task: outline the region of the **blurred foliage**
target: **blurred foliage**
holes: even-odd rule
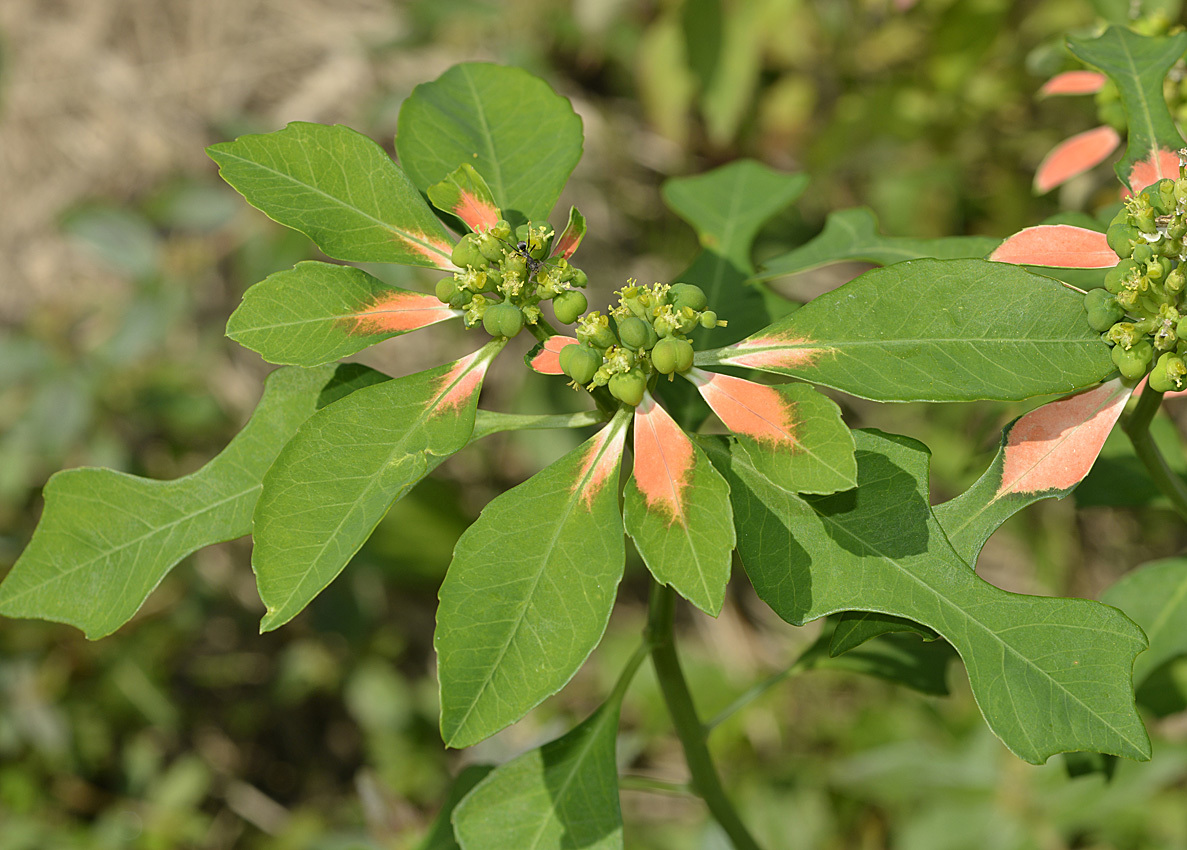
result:
[[[628,567],[621,608],[600,648],[568,689],[516,726],[463,754],[441,750],[431,639],[436,590],[457,537],[490,497],[576,444],[572,433],[498,436],[450,461],[394,509],[346,573],[293,624],[261,637],[248,549],[242,541],[201,551],[166,579],[134,622],[100,643],[53,624],[6,620],[0,630],[0,848],[254,848],[352,850],[417,847],[463,763],[497,763],[561,733],[595,706],[634,647],[644,620],[640,566]],[[1044,198],[1030,194],[1032,169],[1056,141],[1096,122],[1091,101],[1033,99],[1044,77],[1076,66],[1061,46],[1065,34],[1129,14],[1130,1],[886,0],[509,0],[409,0],[393,6],[407,20],[401,41],[371,47],[377,57],[484,56],[525,66],[576,100],[589,141],[572,190],[590,197],[589,273],[609,290],[626,274],[674,274],[695,248],[693,234],[661,210],[659,182],[744,155],[812,176],[808,194],[760,237],[760,252],[768,257],[810,238],[833,210],[868,204],[891,235],[1007,234],[1064,209],[1093,211],[1116,194],[1107,166]],[[58,468],[92,463],[165,479],[192,471],[226,444],[258,395],[264,364],[222,338],[222,326],[247,285],[311,255],[305,238],[271,225],[215,180],[212,166],[134,198],[100,199],[65,216],[61,228],[126,284],[105,297],[76,298],[67,284],[17,327],[0,328],[0,567],[11,563],[33,530],[40,486]],[[837,669],[793,677],[720,725],[711,742],[743,813],[771,848],[1187,848],[1187,753],[1181,715],[1163,720],[1151,764],[1119,763],[1115,777],[1069,779],[1060,759],[1036,770],[1014,759],[984,728],[958,665],[952,666],[949,698],[927,697]],[[980,568],[999,585],[1040,592],[1092,595],[1137,563],[1179,550],[1185,539],[1164,513],[1094,507],[1077,515],[1069,502],[1041,504],[1007,524],[987,548]],[[816,631],[789,629],[761,606],[740,578],[719,622],[689,613],[683,623],[689,680],[708,717],[795,658]],[[1026,409],[1007,405],[874,405],[842,397],[848,420],[918,437],[933,448],[933,492],[947,498],[970,484],[993,454],[1001,427]],[[687,775],[649,671],[645,667],[624,705],[620,760],[634,787]],[[630,848],[724,848],[698,804],[679,795],[628,789],[623,796]],[[487,397],[491,407],[530,411],[578,403],[558,383],[495,371]],[[398,104],[418,79],[400,78],[379,99],[358,105],[368,133],[389,143]],[[1081,502],[1096,506],[1133,457],[1122,443],[1111,443]],[[268,124],[247,110],[227,117],[195,146]],[[1179,442],[1169,419],[1158,426],[1164,446]],[[1169,665],[1157,675],[1182,681],[1184,665]],[[387,369],[404,371],[397,339]],[[1139,486],[1124,492],[1135,506],[1146,500]]]

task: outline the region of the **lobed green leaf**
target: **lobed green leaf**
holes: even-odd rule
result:
[[[1087,749],[1141,759],[1149,758],[1149,739],[1135,710],[1131,676],[1134,657],[1147,646],[1141,630],[1118,610],[1087,600],[1034,597],[1008,593],[981,580],[955,553],[927,504],[927,449],[909,438],[857,431],[858,488],[830,496],[801,498],[774,483],[748,456],[715,443],[709,454],[730,482],[741,559],[760,597],[784,619],[796,625],[842,610],[870,610],[912,620],[935,630],[959,652],[967,668],[973,693],[990,728],[1022,759],[1039,764],[1056,752]]]
[[[174,481],[155,481],[106,469],[82,468],[55,473],[44,490],[46,508],[30,543],[0,587],[0,613],[17,617],[35,617],[68,623],[81,629],[91,640],[107,636],[129,620],[172,567],[188,554],[212,544],[244,536],[252,531],[251,519],[265,472],[301,424],[330,399],[353,388],[388,379],[375,371],[355,365],[308,370],[281,369],[269,375],[262,398],[247,425],[220,454],[196,472]]]
[[[1179,557],[1160,560],[1146,564],[1127,574],[1102,594],[1101,601],[1119,608],[1141,626],[1149,640],[1149,650],[1138,657],[1134,665],[1133,675],[1135,684],[1140,687],[1154,671],[1167,662],[1187,654],[1187,630],[1183,626],[1187,619],[1187,559]]]

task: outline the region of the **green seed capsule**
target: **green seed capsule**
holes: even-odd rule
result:
[[[1107,272],[1104,279],[1105,287],[1110,293],[1116,294],[1122,291],[1125,278],[1129,276],[1138,266],[1132,259],[1122,259],[1115,267]]]
[[[1140,265],[1147,265],[1154,257],[1154,251],[1150,244],[1143,240],[1136,244],[1131,255],[1134,262]]]
[[[632,316],[618,322],[618,338],[624,346],[634,350],[645,349],[658,342],[658,336],[650,325],[642,319]]]
[[[647,381],[646,377],[639,369],[633,369],[629,372],[615,374],[610,379],[608,385],[609,390],[614,397],[631,406],[637,406],[642,400],[646,389]]]
[[[692,367],[694,355],[693,346],[686,340],[671,338],[665,338],[658,341],[652,350],[651,357],[652,363],[656,370],[663,374],[683,373]]]
[[[523,327],[524,318],[522,313],[518,307],[507,302],[500,302],[487,308],[483,316],[483,325],[486,331],[493,337],[501,336],[511,338],[517,335]]]
[[[451,256],[452,263],[463,270],[468,266],[477,269],[484,269],[489,265],[490,261],[479,249],[478,237],[473,234],[466,234],[454,247]]]
[[[1168,352],[1161,355],[1151,371],[1149,377],[1149,387],[1158,392],[1164,392],[1181,390],[1186,386],[1187,366],[1180,355]]]
[[[580,292],[569,290],[560,293],[553,300],[553,307],[557,320],[563,324],[572,324],[588,309],[588,302],[586,296]]]
[[[477,246],[481,254],[490,262],[498,262],[502,260],[505,245],[490,232],[488,232],[479,236],[477,240]]]
[[[559,356],[560,367],[565,374],[578,384],[584,385],[591,382],[603,362],[603,357],[599,352],[586,345],[580,344],[574,345],[570,344],[561,349]]]
[[[574,288],[585,288],[588,283],[588,276],[583,270],[574,267],[572,270],[572,275],[569,282]]]
[[[702,312],[699,320],[702,327],[706,329],[712,329],[717,327],[718,317],[715,311],[707,310]]]
[[[678,310],[688,307],[694,311],[703,311],[707,305],[707,298],[703,290],[697,286],[685,283],[674,283],[667,292],[667,302]]]
[[[1137,229],[1127,224],[1110,226],[1106,234],[1107,245],[1121,258],[1130,257],[1133,253],[1135,245],[1142,241]]]
[[[1103,289],[1092,289],[1085,295],[1085,305],[1088,316],[1088,322],[1091,327],[1098,332],[1105,332],[1124,317],[1124,311],[1117,302],[1115,296]]]
[[[1148,341],[1142,340],[1127,350],[1119,344],[1113,348],[1111,354],[1112,360],[1124,377],[1133,380],[1141,378],[1145,373],[1153,358],[1153,348]]]
[[[438,280],[435,286],[435,293],[437,298],[442,302],[449,305],[457,291],[456,281],[451,277],[446,277]]]

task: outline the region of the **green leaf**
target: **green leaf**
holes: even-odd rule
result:
[[[910,620],[876,612],[864,611],[848,611],[841,614],[831,637],[829,647],[829,655],[833,657],[839,656],[877,637],[888,634],[908,632],[916,634],[926,640],[935,640],[938,636],[934,631]]]
[[[831,493],[856,486],[853,436],[842,421],[839,406],[807,384],[765,385],[730,376],[693,369],[684,376],[697,386],[703,398],[737,439],[740,448],[763,465],[767,474],[794,493]]]
[[[342,126],[294,122],[271,134],[249,135],[207,148],[208,155],[218,164],[220,175],[252,205],[279,223],[304,233],[326,254],[337,259],[358,262],[387,262],[452,270],[453,241],[405,175],[376,143],[355,131]]]
[[[1114,371],[1108,348],[1087,324],[1082,295],[1053,280],[1008,265],[977,260],[934,260],[924,259],[872,270],[812,302],[743,342],[716,351],[698,352],[696,364],[744,366],[799,378],[877,401],[914,401],[1017,400],[1037,395],[1072,392],[1096,384]]]
[[[597,435],[541,472],[491,501],[459,540],[440,593],[434,642],[437,652],[441,702],[441,732],[447,746],[460,748],[476,743],[517,720],[567,683],[602,637],[624,568],[625,553],[617,484],[620,459],[630,414],[623,411]]]
[[[106,636],[128,621],[172,567],[187,555],[203,547],[251,533],[251,516],[267,468],[298,428],[321,405],[322,397],[342,380],[356,384],[387,378],[361,366],[309,370],[281,369],[269,375],[262,398],[247,425],[221,453],[195,473],[173,481],[155,481],[106,469],[82,468],[55,473],[44,489],[45,511],[30,543],[0,587],[0,613],[16,617],[35,617],[68,623],[81,629],[91,640]]]
[[[272,363],[315,366],[353,354],[379,341],[459,315],[433,296],[393,287],[354,267],[305,260],[293,268],[272,274],[246,291],[243,302],[231,316],[227,326],[227,335]]]
[[[471,764],[464,768],[451,785],[447,796],[429,831],[416,850],[460,850],[454,835],[452,816],[457,806],[475,786],[491,773],[493,766],[482,764]]]
[[[732,553],[736,540],[729,499],[729,487],[705,454],[648,393],[636,408],[634,423],[634,469],[624,493],[624,525],[656,581],[670,586],[703,611],[715,617],[720,612],[731,567]]]
[[[669,208],[693,227],[704,252],[679,279],[700,286],[705,290],[710,307],[731,323],[728,327],[711,330],[700,329],[691,336],[694,346],[700,348],[742,338],[765,313],[759,291],[743,283],[754,271],[751,255],[754,239],[764,223],[797,199],[808,185],[807,175],[778,172],[752,160],[739,160],[702,175],[666,180],[661,189],[664,200]]]
[[[1144,630],[1149,640],[1149,650],[1138,657],[1133,670],[1134,683],[1139,686],[1158,668],[1172,659],[1187,654],[1187,629],[1183,628],[1187,620],[1187,558],[1169,558],[1146,564],[1129,573],[1104,592],[1102,601],[1121,609]]]
[[[396,143],[399,161],[413,182],[424,192],[463,164],[470,164],[483,177],[504,217],[514,226],[548,217],[582,152],[582,125],[567,99],[558,96],[546,83],[521,69],[481,63],[456,64],[435,81],[417,86],[401,106]]]
[[[949,644],[936,640],[921,640],[918,634],[886,633],[868,641],[862,646],[838,655],[831,654],[817,660],[813,665],[815,669],[835,669],[876,677],[905,686],[924,694],[944,696],[949,693],[946,679],[948,666],[955,654]]]
[[[460,220],[473,232],[484,233],[495,225],[501,216],[500,211],[487,184],[473,166],[468,163],[464,163],[439,182],[427,188],[427,195],[436,208]]]
[[[762,290],[747,283],[754,270],[751,259],[752,243],[763,224],[802,194],[808,182],[806,175],[787,175],[750,160],[740,160],[699,176],[666,180],[661,190],[666,205],[693,227],[703,250],[676,279],[703,288],[710,306],[728,325],[711,329],[698,328],[688,337],[698,351],[733,343],[769,324],[770,320]],[[677,421],[686,427],[695,427],[708,413],[691,389],[679,383],[663,385],[656,391],[667,403]]]
[[[393,504],[443,460],[466,445],[473,429],[478,395],[487,366],[506,341],[501,339],[458,361],[355,392],[312,416],[282,451],[264,477],[263,490],[255,510],[252,560],[260,595],[267,608],[260,631],[275,629],[299,613],[340,573]]]
[[[801,498],[772,482],[745,454],[716,443],[709,453],[730,482],[741,559],[758,593],[782,618],[796,625],[842,610],[870,610],[905,618],[932,628],[956,648],[966,665],[973,693],[990,728],[1022,759],[1040,764],[1054,753],[1082,749],[1148,759],[1150,742],[1135,708],[1130,676],[1134,658],[1147,645],[1140,628],[1115,609],[1087,600],[1034,597],[1008,593],[983,581],[957,556],[928,507],[926,448],[909,438],[857,431],[858,489],[830,496]]]
[[[970,565],[975,564],[983,544],[1006,519],[1034,502],[1048,498],[1062,498],[1087,475],[1133,391],[1118,378],[1085,392],[1048,403],[1015,420],[1004,429],[999,451],[984,474],[965,492],[934,509],[935,515],[959,557]]]
[[[927,239],[886,236],[879,233],[877,219],[872,210],[863,207],[833,212],[827,218],[822,232],[806,244],[766,261],[754,279],[761,281],[794,274],[840,261],[859,261],[885,266],[908,260],[927,258],[946,259],[981,258],[993,251],[1000,241],[991,237],[962,236]]]
[[[1124,157],[1114,166],[1123,183],[1137,191],[1162,177],[1178,177],[1178,159],[1175,153],[1184,143],[1167,106],[1163,93],[1163,82],[1169,70],[1187,51],[1187,33],[1179,32],[1173,36],[1157,37],[1142,36],[1125,27],[1111,26],[1096,38],[1070,38],[1067,43],[1073,55],[1109,76],[1119,90],[1127,121],[1128,142]]]
[[[622,823],[615,752],[620,700],[614,699],[566,735],[498,767],[463,800],[453,815],[454,830],[462,850],[563,850],[570,847],[585,850],[610,850],[623,847]]]

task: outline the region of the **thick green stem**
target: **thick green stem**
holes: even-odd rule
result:
[[[599,411],[588,411],[572,414],[542,415],[518,415],[478,409],[471,441],[475,441],[495,433],[512,430],[547,429],[587,427],[607,421],[609,417]]]
[[[1183,518],[1187,520],[1187,488],[1181,478],[1171,470],[1156,445],[1150,432],[1149,427],[1162,401],[1163,394],[1152,390],[1147,386],[1144,387],[1134,410],[1122,418],[1122,428],[1130,439],[1136,454],[1146,468],[1157,487],[1169,500],[1172,506]]]
[[[691,787],[706,803],[710,812],[729,837],[736,850],[760,850],[759,845],[751,835],[726,795],[706,744],[706,730],[699,720],[676,653],[673,627],[675,603],[675,593],[669,588],[652,583],[648,627],[648,641],[651,646],[651,656],[663,697],[678,737],[682,745],[691,776]]]

